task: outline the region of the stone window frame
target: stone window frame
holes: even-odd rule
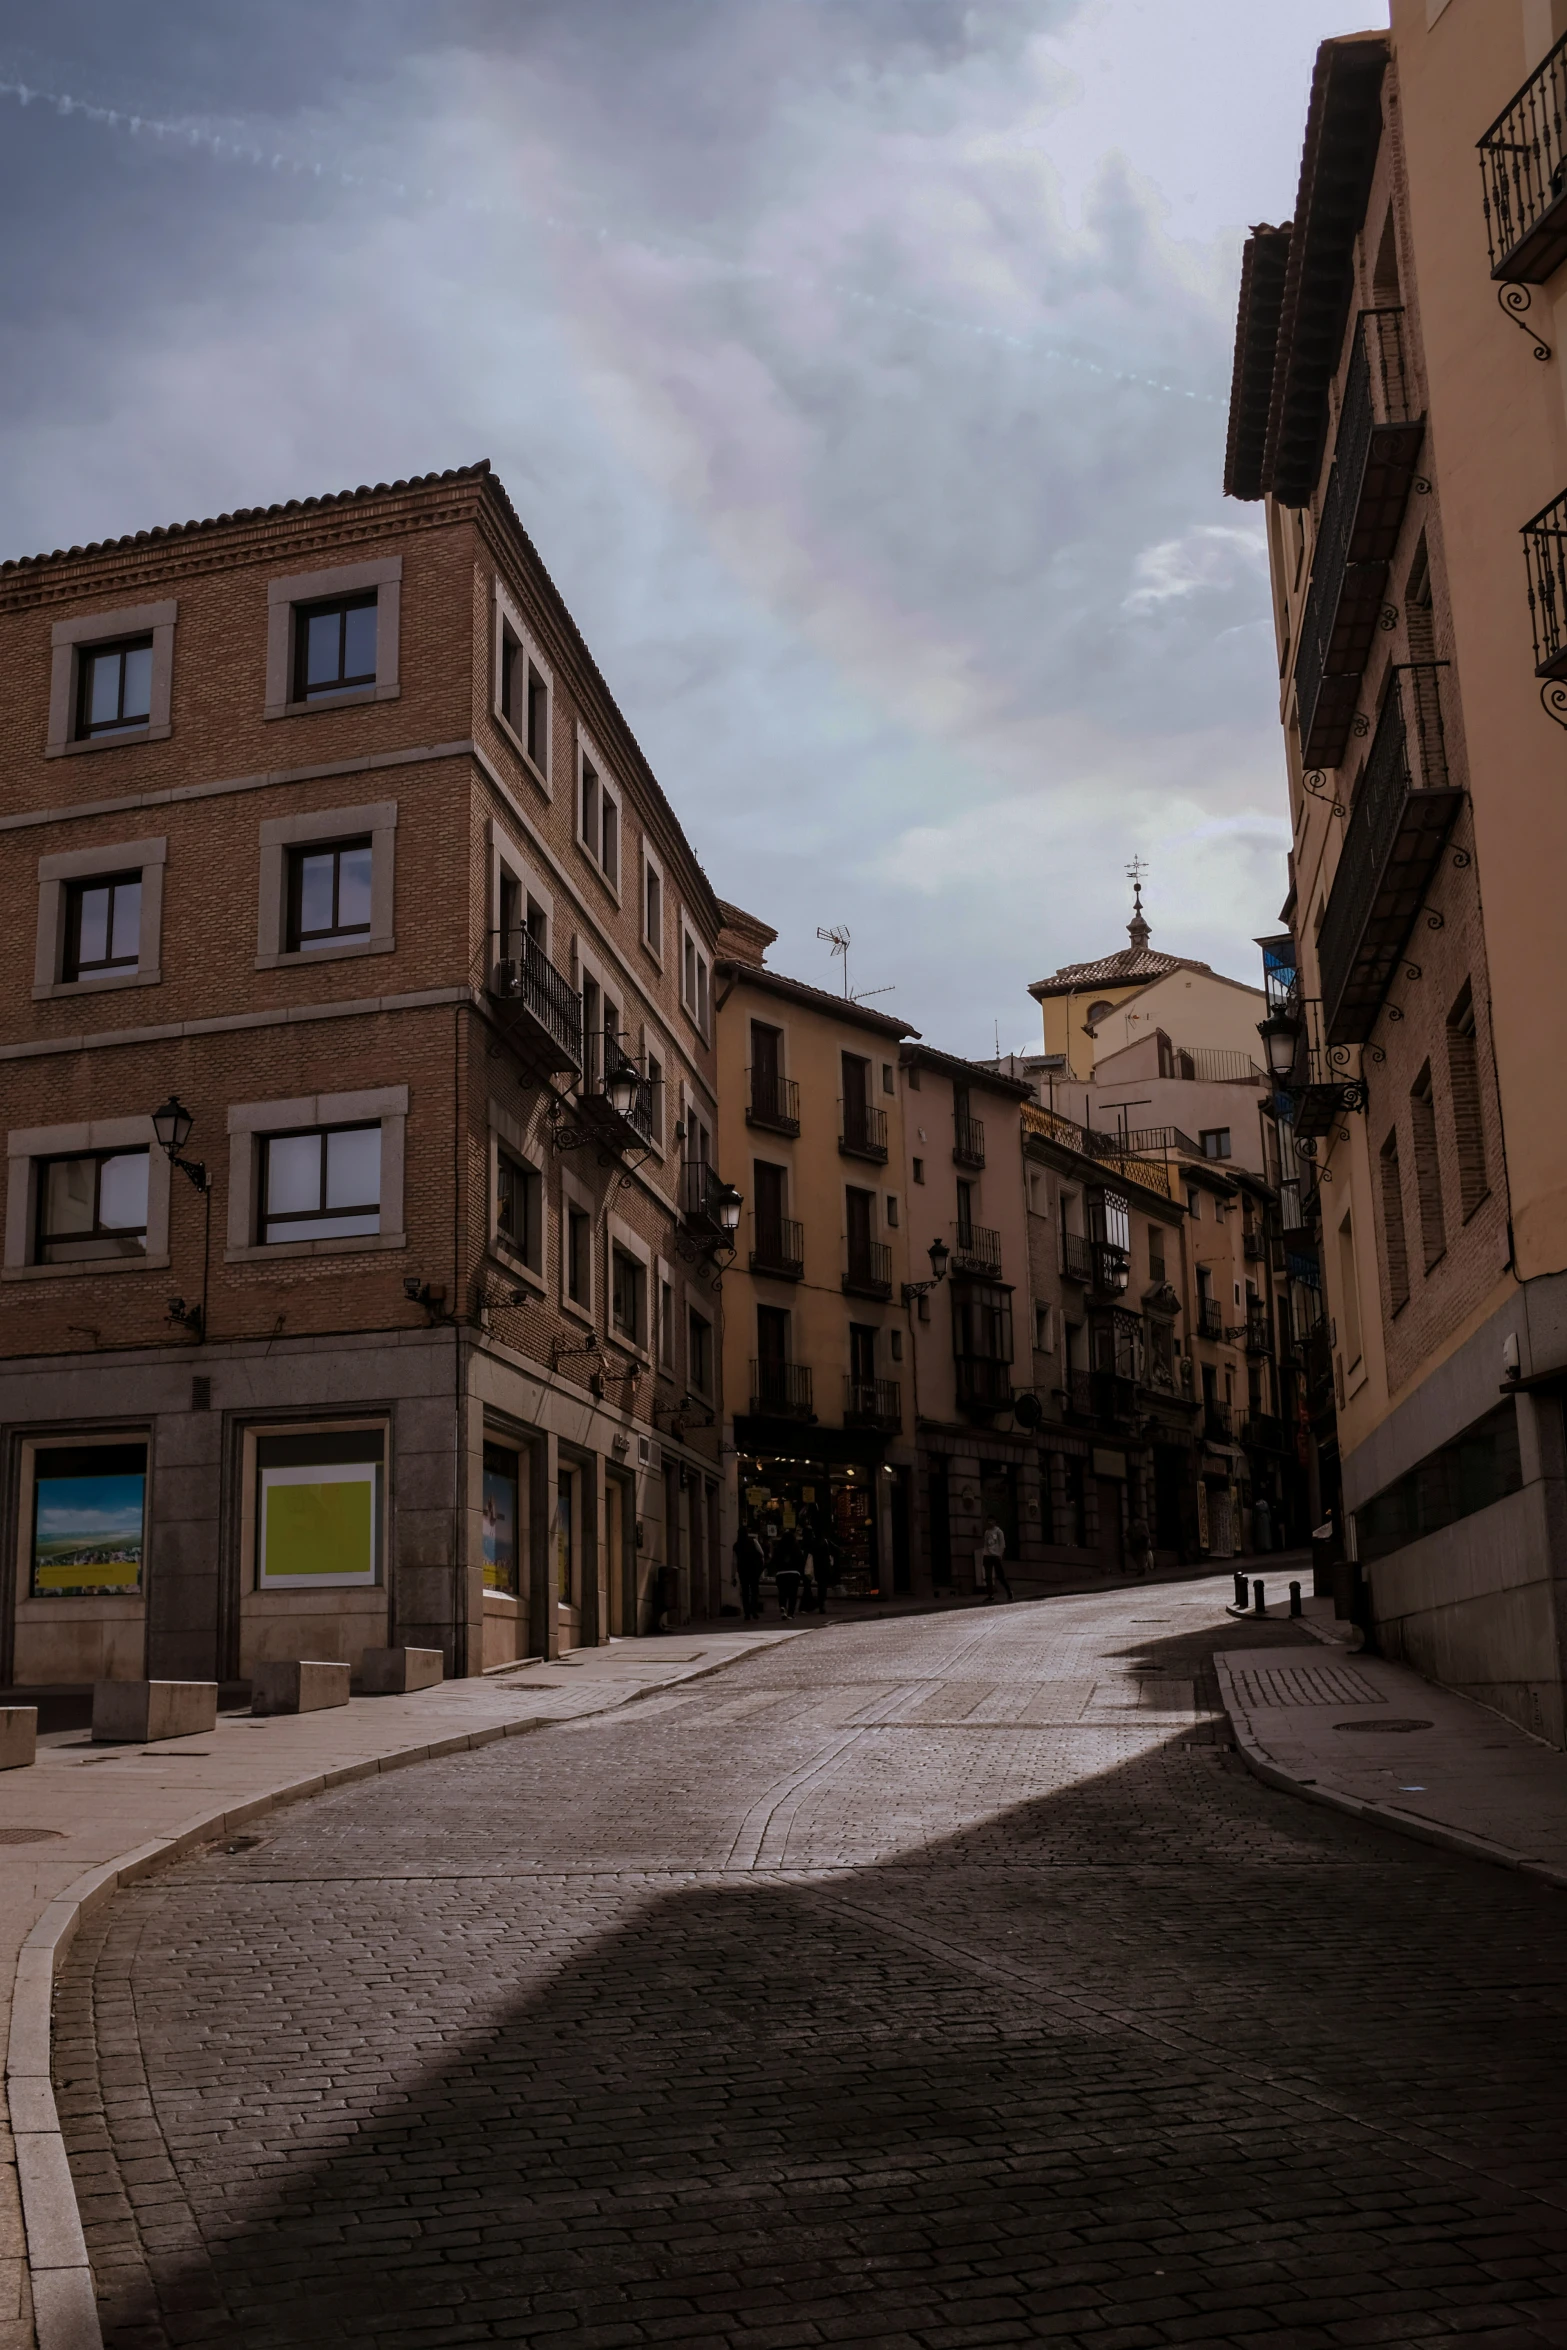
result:
[[[7,1186],[4,1261],[0,1279],[9,1282],[78,1278],[166,1269],[169,1265],[170,1161],[157,1142],[150,1114],[10,1131],[7,1137]],[[148,1214],[145,1252],[138,1256],[89,1258],[59,1265],[32,1262],[37,1216],[37,1168],[44,1159],[144,1146],[149,1153]]]
[[[640,843],[639,865],[638,937],[642,949],[662,972],[665,962],[665,940],[668,922],[668,884],[663,864],[649,846],[644,835]],[[648,877],[650,873],[657,879],[659,893],[659,931],[656,940],[649,935],[647,920]]]
[[[541,656],[535,636],[523,620],[513,599],[497,576],[494,594],[495,610],[492,653],[491,710],[495,723],[547,800],[553,799],[552,757],[555,710],[555,685],[553,667]],[[528,750],[523,736],[505,714],[502,705],[504,635],[508,627],[526,657],[543,679],[546,691],[545,764],[541,767]]]
[[[576,846],[618,908],[622,905],[622,882],[626,861],[626,799],[618,780],[614,779],[591,734],[578,722],[575,732],[573,834]],[[591,766],[596,780],[598,798],[597,843],[590,843],[583,833],[583,783],[585,766]],[[603,812],[606,801],[615,808],[615,873],[611,875],[602,861]]]
[[[493,1098],[488,1104],[488,1164],[487,1251],[509,1276],[531,1292],[541,1303],[548,1298],[550,1256],[550,1223],[546,1159],[529,1143],[524,1126]],[[540,1230],[540,1266],[533,1267],[515,1253],[500,1234],[498,1222],[498,1196],[499,1154],[502,1147],[539,1178],[541,1185]]]
[[[679,907],[679,954],[678,991],[682,1011],[705,1044],[711,1041],[712,955],[683,903]],[[687,990],[687,947],[693,957],[694,988]]]
[[[45,755],[50,758],[118,748],[169,738],[171,731],[173,644],[178,612],[178,600],[167,600],[59,621],[52,625],[50,697]],[[149,634],[153,640],[148,724],[98,735],[75,736],[81,653],[91,646]]]
[[[230,1147],[225,1263],[284,1261],[288,1259],[402,1249],[407,1246],[404,1208],[406,1140],[409,1088],[404,1086],[230,1105],[226,1116]],[[374,1234],[344,1235],[269,1244],[258,1240],[260,1142],[269,1134],[375,1122],[381,1127],[381,1231]]]
[[[94,1621],[103,1624],[143,1622],[147,1611],[149,1557],[154,1516],[157,1447],[153,1420],[78,1421],[36,1424],[19,1433],[14,1454],[15,1525],[15,1605],[19,1624],[24,1610],[32,1622]],[[134,1592],[75,1595],[32,1592],[32,1544],[38,1453],[64,1447],[109,1446],[124,1443],[146,1445],[143,1499],[143,1552],[141,1581]]]
[[[321,715],[343,708],[396,698],[400,695],[399,668],[400,604],[403,557],[395,555],[356,564],[334,566],[267,581],[268,624],[263,718],[269,720],[304,714]],[[353,688],[327,698],[291,700],[295,651],[295,614],[298,607],[373,590],[377,592],[376,677],[373,685]]]
[[[607,1277],[609,1293],[606,1302],[606,1334],[608,1344],[650,1370],[655,1368],[654,1332],[657,1310],[656,1279],[653,1250],[648,1242],[625,1220],[611,1211],[607,1216]],[[615,1326],[613,1315],[613,1277],[612,1252],[617,1249],[640,1264],[644,1274],[644,1337],[640,1342],[630,1339]]]
[[[591,1194],[568,1169],[560,1170],[560,1192],[557,1257],[557,1291],[560,1311],[596,1333],[596,1310],[598,1298],[597,1252],[595,1242],[596,1210]],[[588,1297],[585,1302],[572,1299],[567,1292],[570,1262],[568,1213],[573,1208],[588,1217]]]
[[[36,1001],[161,983],[161,924],[164,868],[168,857],[166,836],[50,854],[38,859],[38,907],[32,999]],[[141,905],[137,964],[134,969],[95,973],[70,981],[63,977],[66,936],[65,910],[69,883],[135,870],[141,874]]]
[[[394,952],[395,854],[398,802],[386,801],[353,807],[331,809],[264,820],[260,827],[260,862],[256,970],[311,967],[335,960]],[[312,843],[345,840],[369,834],[372,848],[371,929],[370,938],[308,949],[287,946],[288,889],[286,885],[289,850]]]
[[[644,1018],[640,1021],[637,1033],[640,1064],[645,1073],[651,1074],[651,1064],[656,1061],[660,1074],[658,1085],[653,1089],[650,1099],[653,1128],[650,1147],[652,1155],[662,1164],[667,1158],[666,1136],[668,1125],[666,1102],[670,1087],[670,1072],[674,1050],[660,1028]]]
[[[495,946],[496,960],[503,950],[500,936],[501,888],[503,875],[519,885],[525,899],[536,902],[545,916],[544,954],[553,964],[556,930],[554,893],[542,883],[540,865],[496,817],[488,820],[490,859],[488,933]]]

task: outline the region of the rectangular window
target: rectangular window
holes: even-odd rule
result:
[[[912,1180],[917,1184],[924,1184],[926,1179],[924,1159],[920,1157],[914,1157],[912,1161]]]
[[[1150,1278],[1153,1283],[1163,1283],[1166,1279],[1165,1236],[1162,1225],[1150,1224],[1148,1228],[1148,1251]]]
[[[582,761],[579,809],[579,831],[582,842],[596,858],[598,852],[600,819],[599,778],[596,770],[585,757]]]
[[[149,1154],[146,1148],[41,1160],[37,1168],[37,1219],[35,1263],[51,1264],[146,1254],[149,1183]]]
[[[1430,1064],[1425,1063],[1411,1090],[1410,1101],[1414,1165],[1425,1269],[1428,1274],[1445,1252],[1445,1229],[1435,1109]]]
[[[895,1081],[893,1065],[884,1063],[881,1070],[882,1088],[884,1094],[891,1095],[895,1094]]]
[[[84,740],[150,724],[153,644],[151,634],[111,644],[83,647],[80,653],[76,739]]]
[[[541,1175],[501,1147],[497,1152],[496,1230],[498,1242],[523,1264],[536,1272],[542,1271],[542,1222],[543,1184]]]
[[[682,935],[681,997],[683,1006],[705,1035],[708,1022],[709,1000],[709,965],[694,936],[686,929]]]
[[[663,887],[661,875],[652,862],[644,861],[643,920],[643,940],[656,954],[662,956],[663,940]]]
[[[659,1360],[666,1369],[673,1369],[675,1357],[675,1295],[672,1282],[660,1281]]]
[[[690,1309],[688,1319],[688,1383],[693,1392],[705,1397],[711,1394],[713,1377],[713,1335],[711,1323],[694,1309]]]
[[[888,1332],[891,1359],[895,1362],[901,1362],[903,1358],[903,1331],[894,1326]]]
[[[71,982],[110,971],[135,968],[139,965],[142,898],[142,877],[140,871],[100,877],[69,884],[66,891],[64,952],[60,976]]]
[[[367,839],[293,849],[288,857],[288,887],[287,946],[289,952],[305,952],[371,936],[372,843]]]
[[[1466,1222],[1489,1193],[1478,1062],[1476,1018],[1470,984],[1466,983],[1447,1019],[1448,1069],[1460,1190],[1461,1216]]]
[[[663,1143],[664,1127],[664,1078],[662,1061],[650,1052],[646,1057],[646,1069],[651,1139],[661,1148]]]
[[[514,1449],[486,1441],[483,1450],[482,1529],[483,1587],[505,1594],[517,1595],[520,1589],[519,1456]]]
[[[375,685],[377,678],[377,594],[373,591],[314,605],[296,605],[294,615],[294,700],[298,702],[329,699],[336,694]]]
[[[613,1331],[631,1344],[639,1347],[645,1344],[647,1324],[646,1304],[647,1280],[645,1267],[626,1250],[615,1246],[611,1251],[611,1314]]]
[[[499,669],[497,700],[501,715],[535,767],[547,781],[549,774],[549,681],[526,642],[504,617],[500,624],[498,659]]]
[[[574,1303],[586,1309],[591,1303],[590,1217],[587,1212],[574,1206],[568,1206],[566,1221],[567,1226],[566,1275],[567,1297]]]
[[[380,1231],[381,1128],[379,1124],[272,1134],[262,1137],[260,1234],[263,1244],[374,1234]]]
[[[379,1581],[385,1438],[380,1428],[258,1437],[256,1441],[257,1587],[305,1590],[373,1584]]]
[[[1036,1304],[1034,1311],[1034,1347],[1040,1351],[1052,1351],[1052,1308],[1047,1304]]]
[[[34,1456],[34,1468],[29,1591],[32,1597],[92,1597],[135,1594],[141,1587],[145,1524],[146,1442],[39,1447]]]
[[[885,1203],[886,1223],[889,1229],[896,1229],[899,1225],[899,1201],[895,1195],[887,1195]]]
[[[1345,1360],[1351,1371],[1359,1365],[1362,1349],[1359,1299],[1352,1215],[1346,1214],[1339,1225],[1338,1236],[1340,1300],[1343,1322],[1343,1351]]]
[[[1227,1128],[1200,1130],[1199,1139],[1204,1157],[1215,1160],[1228,1159],[1231,1155],[1231,1130]]]
[[[550,772],[549,711],[549,686],[544,676],[530,660],[527,665],[525,743],[529,758],[547,780]]]
[[[1389,1295],[1390,1312],[1396,1314],[1409,1298],[1409,1283],[1400,1158],[1396,1130],[1389,1133],[1381,1149],[1379,1163],[1382,1212]]]
[[[499,698],[501,713],[511,727],[520,735],[524,726],[527,682],[527,658],[521,643],[510,627],[503,622],[501,626],[499,661]]]
[[[617,804],[605,791],[602,795],[601,847],[600,862],[604,873],[611,886],[618,889],[619,879],[619,812]]]

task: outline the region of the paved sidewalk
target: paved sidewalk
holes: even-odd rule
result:
[[[1215,1658],[1219,1687],[1241,1753],[1254,1772],[1268,1783],[1439,1846],[1513,1867],[1567,1888],[1567,1757],[1485,1706],[1431,1683],[1407,1667],[1363,1654],[1282,1651],[1276,1647],[1222,1652]]]
[[[564,1719],[606,1712],[652,1690],[694,1680],[760,1648],[793,1639],[802,1627],[764,1624],[731,1629],[705,1626],[657,1640],[622,1641],[401,1697],[354,1698],[347,1707],[258,1721],[242,1711],[222,1714],[215,1731],[155,1745],[95,1746],[84,1729],[41,1737],[35,1766],[0,1774],[0,2024],[8,2050],[9,2130],[0,2123],[0,2350],[91,2350],[97,2335],[81,2231],[49,2090],[49,2001],[53,1979],[85,1908],[193,1846],[233,1831],[277,1807],[380,1772],[475,1748]]]

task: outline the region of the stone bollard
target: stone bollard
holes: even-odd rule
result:
[[[1302,1601],[1302,1587],[1298,1581],[1291,1581],[1289,1585],[1290,1604],[1289,1612],[1292,1617],[1299,1617],[1303,1614]]]
[[[1260,1615],[1266,1614],[1265,1586],[1261,1579],[1256,1579],[1252,1585],[1252,1603],[1254,1612]]]
[[[0,1707],[0,1770],[31,1766],[36,1758],[37,1708],[32,1706]]]
[[[294,1714],[347,1705],[350,1697],[350,1668],[347,1663],[317,1660],[278,1660],[257,1663],[252,1678],[252,1713],[257,1716]]]
[[[93,1688],[92,1741],[150,1743],[214,1731],[216,1724],[218,1688],[217,1682],[140,1680],[136,1681],[98,1681]]]
[[[367,1648],[362,1652],[360,1677],[363,1694],[370,1695],[410,1693],[440,1684],[444,1676],[444,1660],[442,1650],[398,1647],[382,1649]]]
[[[1243,1571],[1237,1569],[1234,1573],[1235,1595],[1235,1605],[1241,1609],[1245,1609],[1248,1603],[1247,1577]]]

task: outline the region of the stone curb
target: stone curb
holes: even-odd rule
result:
[[[1429,1820],[1419,1815],[1296,1778],[1271,1759],[1260,1743],[1235,1692],[1227,1657],[1220,1651],[1213,1657],[1221,1696],[1239,1751],[1249,1770],[1262,1781],[1282,1791],[1391,1830],[1417,1841],[1532,1876],[1557,1888],[1567,1890],[1567,1871],[1533,1859],[1472,1831]]]
[[[285,1806],[385,1772],[471,1750],[552,1726],[557,1718],[529,1716],[401,1749],[291,1781],[264,1795],[195,1816],[175,1834],[146,1843],[87,1871],[47,1904],[26,1938],[16,1963],[6,2063],[6,2087],[22,2204],[37,2350],[103,2350],[91,2267],[52,2087],[51,2044],[53,1985],[81,1925],[118,1891],[192,1851]]]

